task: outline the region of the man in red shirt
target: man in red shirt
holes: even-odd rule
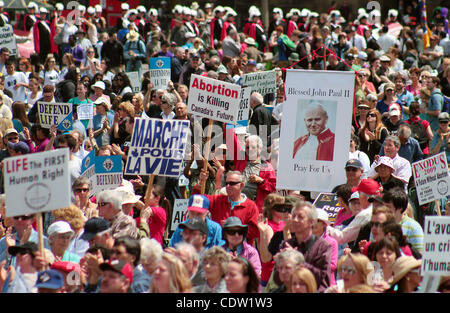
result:
[[[206,195],[210,202],[210,207],[211,219],[223,226],[224,221],[231,216],[235,216],[240,218],[242,223],[249,226],[247,241],[249,244],[253,244],[254,238],[259,237],[259,231],[257,227],[257,221],[259,213],[259,210],[254,201],[250,200],[242,192],[245,185],[242,174],[238,171],[231,171],[227,173],[226,180],[226,189],[227,195]],[[194,187],[193,194],[197,194],[200,193],[200,184],[207,179],[208,173],[202,170],[200,176],[200,182]]]

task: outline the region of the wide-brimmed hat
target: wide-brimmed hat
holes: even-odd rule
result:
[[[396,260],[393,265],[393,278],[391,284],[393,285],[402,279],[407,273],[416,268],[420,267],[422,263],[421,260],[418,260],[411,256],[402,256],[397,259]]]
[[[298,62],[300,60],[299,55],[298,53],[293,52],[288,58],[288,60],[294,62]]]
[[[243,41],[248,45],[256,45],[256,42],[254,38],[250,37],[247,38]]]
[[[378,160],[378,162],[375,168],[375,170],[378,166],[383,165],[384,165],[390,168],[394,171],[395,171],[392,158],[391,158],[387,156],[380,156]]]
[[[131,42],[137,41],[139,38],[139,34],[135,31],[134,30],[130,30],[128,34],[126,36],[127,40]]]
[[[99,89],[105,90],[106,88],[106,86],[104,82],[102,81],[96,81],[98,82],[94,82],[96,83],[92,85],[91,88],[94,89],[94,87],[101,88]]]
[[[103,97],[100,97],[96,99],[93,104],[97,106],[100,105],[105,105],[106,107],[106,111],[109,111],[111,106],[107,98]]]

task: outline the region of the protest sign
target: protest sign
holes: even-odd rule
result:
[[[71,202],[70,199],[71,191],[69,167],[69,148],[64,148],[46,152],[42,152],[6,158],[4,161],[4,179],[6,199],[6,216],[10,217],[49,211],[69,206]]]
[[[424,246],[422,258],[422,273],[433,275],[450,275],[450,269],[450,216],[425,216],[424,229]]]
[[[6,26],[0,27],[0,49],[3,48],[8,48],[11,56],[19,54],[18,53],[17,46],[15,37],[14,36],[13,27],[8,24],[4,25]]]
[[[348,160],[351,125],[351,120],[353,105],[355,72],[293,70],[287,69],[285,93],[286,97],[283,107],[283,121],[281,125],[279,148],[277,180],[277,189],[283,189],[322,192],[328,192],[338,185],[346,181],[345,165]]]
[[[113,189],[119,186],[122,182],[123,175],[122,168],[122,157],[119,155],[114,155],[110,156],[95,156],[95,170],[96,176],[95,193],[108,189]]]
[[[72,130],[73,118],[72,107],[72,103],[58,103],[42,102],[38,102],[38,110],[40,123],[43,128],[51,128],[52,125],[57,125],[57,129],[64,131]]]
[[[95,194],[96,175],[95,170],[95,157],[96,157],[95,153],[95,149],[93,149],[90,153],[83,158],[81,168],[81,175],[89,180],[91,184],[91,195]]]
[[[79,120],[92,120],[93,118],[93,103],[86,103],[84,104],[79,104],[76,108]]]
[[[252,91],[251,87],[245,87],[241,89],[241,96],[239,105],[239,109],[237,117],[237,124],[241,126],[248,126],[248,122],[250,109],[250,96]]]
[[[339,204],[338,198],[336,194],[334,193],[320,193],[313,203],[314,204],[316,208],[325,210],[328,214],[329,221],[333,224],[336,220],[337,215],[338,213],[342,208]]]
[[[237,121],[237,117],[239,109],[241,87],[237,85],[193,74],[191,77],[188,101],[188,113],[213,120],[236,125]]]
[[[135,71],[133,72],[128,72],[126,73],[129,79],[130,79],[131,87],[134,93],[137,93],[141,91],[141,83],[139,75],[139,72]]]
[[[187,140],[187,136],[189,129],[189,121],[183,120],[175,120],[149,119],[137,118],[135,121],[125,173],[132,175],[158,175],[178,178],[183,171],[182,167]]]
[[[168,57],[159,57],[157,58],[150,58],[149,61],[150,80],[153,85],[153,89],[166,89],[168,84],[171,79],[171,59]]]
[[[415,185],[417,190],[417,194],[420,206],[421,205],[444,198],[450,194],[449,185],[450,181],[448,173],[448,166],[445,152],[443,152],[412,164]]]
[[[276,93],[276,74],[275,70],[270,70],[272,71],[267,71],[251,73],[244,74],[242,77],[242,87],[251,87],[252,92],[257,92],[263,95],[272,93]]]
[[[179,224],[185,221],[186,219],[187,208],[189,199],[175,199],[174,204],[170,231],[175,231]]]

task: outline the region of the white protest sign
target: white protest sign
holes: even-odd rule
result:
[[[184,169],[182,166],[187,142],[187,135],[189,131],[189,121],[183,120],[173,120],[151,119],[136,118],[126,165],[125,173],[132,175],[156,175],[174,177],[178,178]]]
[[[239,108],[241,87],[235,84],[225,82],[193,74],[191,76],[188,103],[188,112],[198,116],[235,125],[237,122],[237,116]]]
[[[433,275],[450,275],[450,269],[450,216],[425,216],[424,229],[424,246],[422,258],[422,273]]]
[[[250,87],[245,87],[241,89],[241,97],[240,101],[238,114],[237,119],[237,124],[241,126],[248,126],[249,115],[250,109],[250,98],[252,90],[252,88]]]
[[[249,73],[242,75],[242,86],[247,87],[251,87],[253,91],[257,92],[263,95],[272,93],[276,93],[276,74],[275,70],[270,70],[272,71],[268,71]]]
[[[14,36],[13,27],[8,24],[4,25],[6,26],[0,27],[0,48],[4,48],[5,47],[9,49],[11,55],[17,55],[18,53],[17,47],[16,40]]]
[[[186,219],[187,208],[189,199],[175,199],[174,204],[174,206],[172,216],[171,226],[170,231],[175,231],[180,223],[184,222]]]
[[[422,205],[445,197],[450,194],[449,185],[450,185],[450,181],[448,173],[448,166],[445,152],[443,152],[412,164],[415,185],[417,190],[417,194],[419,205]]]
[[[50,151],[5,158],[3,168],[6,199],[6,216],[10,217],[28,214],[33,214],[46,211],[50,211],[61,208],[68,207],[71,202],[71,189],[69,167],[69,148],[63,148]]]
[[[127,75],[130,80],[131,86],[132,89],[134,93],[137,93],[141,91],[141,84],[139,74],[139,72],[135,71],[133,72],[126,72]]]
[[[279,146],[277,182],[277,189],[283,189],[319,192],[328,192],[336,186],[346,181],[345,166],[348,159],[351,125],[351,120],[347,117],[352,116],[355,72],[323,71],[293,70],[288,69],[286,75],[286,82],[285,93],[287,98],[283,105],[283,120],[281,127]]]
[[[72,130],[73,116],[71,103],[58,103],[42,102],[38,102],[38,106],[39,120],[43,128],[51,128],[52,125],[57,125],[58,129],[63,131]]]
[[[150,79],[153,85],[153,89],[166,89],[168,84],[171,79],[171,57],[159,57],[157,58],[150,58],[149,63]]]
[[[79,121],[80,120],[92,120],[93,118],[93,103],[88,103],[86,104],[81,104],[77,106],[77,111]]]

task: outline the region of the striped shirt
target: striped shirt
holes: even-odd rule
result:
[[[424,234],[421,226],[418,222],[411,218],[405,215],[403,219],[399,223],[402,227],[403,234],[407,237],[408,242],[422,254],[423,248]]]

